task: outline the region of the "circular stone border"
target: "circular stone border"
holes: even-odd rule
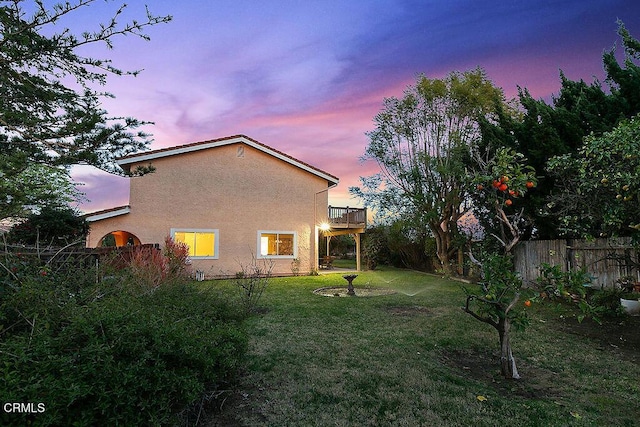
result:
[[[370,297],[392,295],[397,293],[395,290],[387,288],[365,287],[355,287],[355,297]],[[314,294],[329,297],[354,297],[347,294],[348,290],[347,286],[332,286],[330,287],[325,287],[317,289],[313,291]]]

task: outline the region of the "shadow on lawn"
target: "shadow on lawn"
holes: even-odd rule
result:
[[[483,350],[450,350],[441,352],[441,362],[452,369],[454,375],[480,382],[490,387],[497,393],[503,396],[513,395],[525,398],[534,398],[553,399],[558,405],[563,396],[562,387],[558,385],[559,378],[557,373],[550,370],[534,366],[523,359],[518,360],[518,366],[524,378],[518,381],[505,379],[501,376],[499,368],[499,353]],[[638,331],[640,327],[640,317],[628,317],[622,320],[605,322],[601,325],[587,318],[580,324],[575,318],[569,317],[555,320],[555,326],[566,333],[574,334],[592,341],[596,349],[615,352],[620,358],[636,363],[640,363],[640,335]]]
[[[603,350],[607,349],[613,351],[626,360],[636,363],[640,363],[640,316],[632,317],[630,316],[620,320],[612,320],[606,321],[601,325],[589,319],[585,319],[581,324],[574,318],[569,317],[562,319],[558,319],[558,325],[561,330],[591,339],[597,347],[596,348]]]
[[[479,387],[478,394],[494,393],[506,397],[510,396],[525,399],[548,399],[561,406],[568,406],[563,389],[566,385],[560,380],[561,374],[534,365],[523,359],[518,359],[518,367],[523,376],[523,380],[507,380],[501,376],[499,366],[499,353],[487,350],[465,349],[443,350],[440,354],[440,362],[451,369],[451,375],[478,383]],[[623,359],[640,364],[640,317],[631,317],[615,322],[610,321],[600,325],[588,319],[579,324],[574,317],[553,319],[553,327],[591,340],[597,349],[613,351]],[[250,413],[254,417],[266,421],[260,413],[255,413],[251,403],[251,399],[269,392],[257,384],[246,384],[242,390],[229,390],[224,398],[212,404],[208,415],[212,418],[205,425],[209,427],[219,426],[232,427],[245,425],[240,421],[243,413]],[[394,316],[408,317],[417,316],[431,316],[436,314],[437,309],[416,305],[384,306],[385,311]]]
[[[467,379],[471,379],[481,383],[485,386],[491,388],[497,394],[504,396],[516,396],[524,398],[545,399],[555,399],[562,396],[562,392],[554,386],[558,381],[558,374],[552,371],[531,366],[522,360],[518,360],[518,368],[524,379],[520,380],[505,379],[500,373],[499,364],[500,354],[486,351],[462,350],[450,350],[442,352],[441,359],[442,363],[451,368],[454,374]]]

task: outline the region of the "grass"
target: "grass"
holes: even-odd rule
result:
[[[322,287],[347,284],[340,274],[273,279],[263,296],[264,313],[248,318],[247,327],[251,336],[246,370],[239,381],[238,388],[225,402],[222,415],[210,425],[289,426],[493,426],[503,424],[511,426],[631,426],[640,423],[640,368],[634,356],[571,331],[566,310],[540,305],[530,309],[532,321],[528,330],[514,334],[513,345],[522,381],[505,381],[499,375],[497,334],[492,328],[475,320],[460,310],[464,297],[459,283],[416,272],[386,269],[382,271],[360,273],[354,282],[355,287],[374,286],[392,287],[399,292],[393,295],[365,298],[336,298],[313,295],[312,290]]]
[[[355,269],[356,267],[356,260],[354,259],[334,259],[332,263],[334,267],[341,268]]]

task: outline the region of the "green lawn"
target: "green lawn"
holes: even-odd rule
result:
[[[565,310],[542,305],[531,308],[532,323],[528,330],[514,334],[513,345],[522,381],[505,381],[499,375],[497,333],[490,327],[475,320],[460,310],[464,297],[459,283],[416,272],[387,269],[382,271],[361,273],[354,283],[355,287],[376,286],[392,287],[399,292],[395,295],[366,298],[340,298],[319,296],[312,293],[315,288],[347,284],[340,274],[273,279],[260,302],[265,312],[248,319],[247,326],[251,337],[247,365],[236,389],[224,402],[222,418],[212,425],[283,426],[640,426],[640,368],[635,354],[576,333],[569,326],[576,323]]]
[[[334,259],[332,263],[334,267],[341,268],[355,269],[356,267],[356,260],[354,259]]]

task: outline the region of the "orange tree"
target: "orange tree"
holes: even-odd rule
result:
[[[492,235],[499,243],[502,248],[502,253],[485,254],[478,261],[469,250],[470,259],[482,267],[482,277],[477,288],[471,290],[465,287],[466,301],[463,310],[478,320],[488,324],[495,328],[499,335],[501,351],[501,373],[505,378],[516,379],[520,378],[511,349],[510,332],[512,328],[524,328],[527,324],[526,308],[531,304],[530,299],[526,299],[523,304],[518,304],[524,292],[522,279],[514,270],[511,255],[511,251],[520,239],[520,231],[523,221],[522,208],[518,208],[518,201],[527,191],[536,185],[535,170],[527,165],[524,156],[508,148],[500,148],[491,158],[486,159],[476,156],[478,171],[475,175],[474,182],[476,193],[476,210],[483,210],[493,221],[494,225]]]
[[[630,119],[621,121],[614,129],[599,136],[593,135],[588,136],[577,153],[554,157],[548,163],[548,169],[557,181],[561,181],[563,185],[550,200],[546,207],[547,214],[559,219],[562,227],[561,231],[566,235],[574,237],[593,237],[630,236],[640,238],[640,205],[638,201],[640,197],[640,114]]]

